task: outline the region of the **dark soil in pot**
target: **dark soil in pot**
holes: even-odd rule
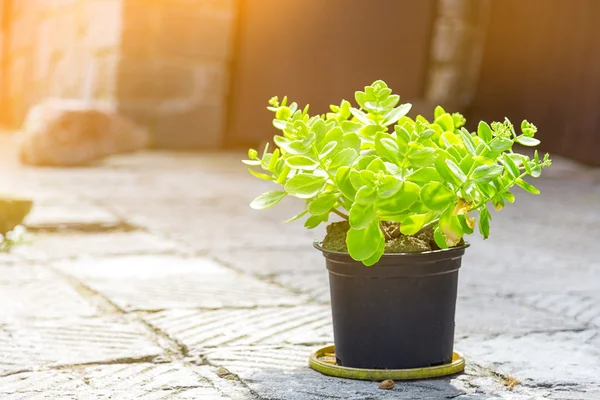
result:
[[[368,268],[360,262],[354,261],[345,251],[345,233],[348,229],[346,223],[337,223],[328,226],[328,234],[322,246],[315,246],[324,253],[329,272],[336,357],[339,365],[358,368],[381,369],[401,369],[425,367],[450,363],[452,359],[454,335],[454,323],[458,276],[462,256],[467,245],[441,250],[434,244],[432,232],[422,232],[414,236],[406,236],[394,232],[392,225],[386,235],[386,252],[379,262]],[[394,252],[403,254],[390,254],[388,248]]]

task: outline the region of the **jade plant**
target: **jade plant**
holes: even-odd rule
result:
[[[270,153],[268,143],[261,155],[251,148],[244,163],[252,167],[248,171],[256,177],[280,185],[282,190],[273,190],[259,196],[250,204],[255,210],[272,207],[288,195],[305,200],[305,208],[286,223],[307,216],[305,227],[311,229],[327,221],[333,213],[347,221],[350,227],[346,236],[347,251],[352,258],[368,266],[375,264],[384,253],[386,240],[385,224],[394,223],[403,235],[415,235],[426,229],[432,229],[434,243],[441,249],[460,245],[464,235],[473,233],[476,225],[485,239],[490,235],[491,209],[499,210],[516,199],[511,190],[515,185],[530,193],[538,194],[539,190],[525,180],[526,176],[539,177],[543,168],[552,164],[547,153],[542,159],[536,150],[532,157],[512,151],[514,143],[533,148],[541,142],[534,137],[537,128],[526,120],[522,122],[519,134],[508,119],[492,123],[480,122],[475,133],[465,129],[465,119],[460,113],[449,113],[439,106],[435,108],[432,122],[420,115],[414,119],[407,117],[411,104],[399,104],[400,100],[383,81],[379,80],[355,93],[356,108],[346,99],[323,115],[309,115],[307,105],[303,110],[286,99],[270,98],[268,110],[274,113],[273,126],[281,132],[272,139],[276,147]]]

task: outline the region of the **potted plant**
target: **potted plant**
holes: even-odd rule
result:
[[[474,133],[465,129],[465,120],[460,113],[451,114],[437,106],[431,122],[420,115],[413,119],[407,117],[411,104],[399,104],[400,98],[380,80],[355,93],[356,108],[344,100],[327,114],[310,116],[306,106],[302,111],[297,105],[275,97],[270,100],[268,109],[276,114],[272,125],[281,132],[272,139],[276,147],[271,153],[267,144],[262,155],[251,149],[244,163],[261,170],[248,169],[257,178],[271,181],[283,187],[260,195],[250,205],[257,210],[271,207],[289,195],[305,200],[305,208],[288,222],[307,216],[305,227],[311,229],[335,216],[341,221],[329,223],[324,241],[314,244],[324,254],[329,272],[336,358],[339,365],[358,368],[395,369],[426,367],[448,363],[452,360],[458,271],[466,246],[463,237],[474,232],[476,226],[485,239],[489,236],[492,215],[489,206],[497,211],[516,200],[511,190],[515,185],[535,195],[540,191],[525,180],[525,176],[538,177],[551,162],[548,155],[530,157],[513,151],[514,143],[532,147],[541,143],[533,137],[537,130],[533,124],[523,120],[518,134],[509,120],[488,124],[482,121]]]

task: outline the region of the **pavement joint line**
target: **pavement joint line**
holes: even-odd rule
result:
[[[28,231],[34,233],[74,233],[87,234],[102,233],[125,232],[144,231],[144,229],[124,221],[121,221],[117,224],[89,223],[73,223],[42,225],[26,225]]]
[[[113,312],[121,315],[125,318],[131,319],[145,327],[148,331],[153,333],[153,339],[156,345],[166,351],[168,356],[175,356],[179,358],[185,357],[186,348],[171,338],[167,334],[152,326],[134,313],[127,313],[103,294],[94,290],[79,280],[57,268],[49,267],[62,277],[69,283],[77,288],[83,289],[83,291],[77,291],[89,298],[101,299],[103,305],[111,308]]]
[[[266,276],[255,275],[244,270],[236,267],[229,262],[221,260],[216,256],[212,255],[208,255],[207,258],[221,266],[242,274],[243,275],[249,277],[277,287],[285,290],[295,295],[303,295],[308,297],[309,301],[307,304],[311,303],[322,304],[319,300],[304,292],[296,288],[289,287],[273,280]],[[287,307],[297,307],[294,305],[292,306],[284,306]],[[259,308],[257,306],[251,308]]]

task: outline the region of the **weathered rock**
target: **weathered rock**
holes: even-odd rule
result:
[[[149,137],[146,131],[115,111],[112,107],[93,102],[78,100],[49,99],[32,107],[28,114],[21,133],[18,138],[20,159],[22,163],[33,165],[68,166],[87,164],[110,155],[142,149],[149,145]]]

